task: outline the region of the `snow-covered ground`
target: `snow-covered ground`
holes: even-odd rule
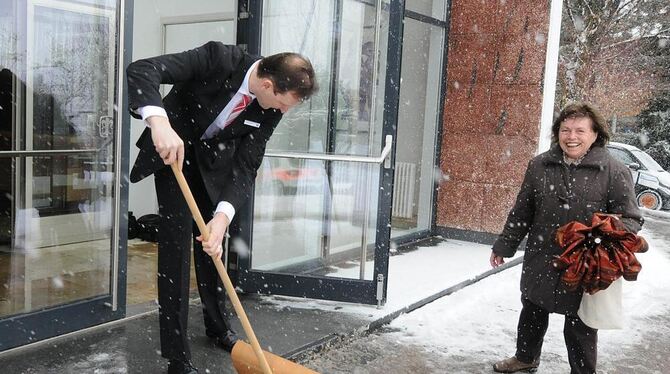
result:
[[[521,306],[519,289],[520,265],[490,277],[457,293],[445,297],[414,312],[400,317],[392,322],[390,327],[399,331],[391,333],[392,338],[422,347],[429,352],[454,356],[468,356],[471,360],[486,363],[514,354],[516,327]],[[670,244],[643,230],[642,235],[648,239],[652,249],[648,252],[637,256],[644,266],[637,282],[624,282],[624,306],[626,326],[623,330],[600,330],[599,335],[599,361],[606,366],[608,358],[620,357],[632,346],[646,343],[642,340],[645,333],[654,331],[659,317],[667,316],[670,310],[670,260],[667,253],[660,248],[670,248]],[[552,357],[543,363],[540,373],[565,373],[569,371],[562,332],[563,316],[552,314],[543,349],[543,358]],[[659,360],[667,359],[670,348],[666,347],[666,353]]]
[[[427,247],[422,247],[414,251],[391,257],[389,265],[387,302],[381,309],[373,306],[318,300],[310,300],[272,296],[267,297],[268,301],[276,304],[279,309],[285,307],[330,310],[338,310],[342,312],[359,314],[374,319],[378,319],[446,289],[483,273],[490,269],[489,258],[491,251],[491,246],[456,240],[447,239],[435,246]],[[336,271],[328,275],[351,278],[358,274],[358,268],[348,269],[344,268]],[[373,269],[373,264],[370,260],[366,265],[366,269]],[[514,258],[521,256],[523,252],[519,252]]]
[[[519,287],[520,265],[487,278],[408,314],[400,316],[381,332],[372,334],[351,343],[346,347],[327,352],[312,362],[311,366],[324,372],[384,373],[393,372],[490,373],[492,362],[514,354],[517,321],[521,305]],[[641,233],[650,243],[651,251],[637,256],[644,266],[636,282],[624,282],[624,306],[626,326],[623,330],[601,330],[599,334],[599,373],[667,373],[670,366],[664,362],[670,355],[670,242],[666,233],[644,229]],[[542,362],[538,373],[565,373],[570,372],[562,333],[563,316],[552,314],[543,349]],[[488,250],[468,243],[463,245],[462,252],[448,250],[433,259],[431,268],[448,268],[447,263],[460,263],[471,272],[476,265],[488,266]],[[420,293],[424,283],[414,284],[411,276],[403,280]],[[402,262],[408,272],[417,273],[417,265]],[[396,276],[397,267],[391,267],[390,281]],[[453,246],[455,242],[447,241],[444,245]],[[443,271],[444,276],[450,278],[448,271]]]

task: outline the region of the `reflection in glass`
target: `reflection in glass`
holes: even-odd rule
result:
[[[308,57],[314,67],[319,90],[311,99],[293,109],[285,115],[267,145],[267,149],[272,151],[327,152],[328,136],[328,105],[331,81],[333,32],[332,23],[334,16],[333,2],[329,1],[296,0],[289,1],[264,1],[262,43],[262,56],[287,51],[300,53]]]
[[[93,6],[75,2],[34,2],[10,1],[0,12],[3,36],[0,40],[0,101],[0,115],[2,119],[1,151],[64,151],[57,155],[0,155],[0,164],[3,174],[0,194],[2,198],[0,232],[0,316],[19,314],[109,293],[110,283],[110,253],[113,222],[114,112],[115,2]]]
[[[336,120],[336,139],[335,152],[339,154],[347,154],[367,156],[378,153],[382,143],[381,125],[383,113],[384,84],[379,85],[375,91],[374,82],[375,24],[377,13],[376,8],[354,0],[344,1],[342,19],[340,52],[339,50],[338,95],[336,102],[337,113]],[[377,60],[385,62],[385,38],[380,38],[380,45],[376,50],[381,53]],[[381,35],[386,35],[386,20],[383,16],[380,31]],[[381,64],[377,77],[385,77],[385,64]],[[377,96],[377,104],[373,107],[373,95]]]
[[[286,114],[268,144],[268,150],[369,156],[378,155],[382,145],[382,123],[385,64],[373,65],[374,51],[380,52],[379,61],[385,61],[388,12],[382,12],[379,43],[375,49],[376,9],[373,5],[353,0],[346,0],[336,9],[337,2],[301,1],[265,1],[263,15],[262,54],[266,55],[286,50],[297,51],[309,57],[315,67],[320,89],[315,97]],[[270,158],[266,157],[257,179],[253,236],[252,269],[361,279],[361,257],[374,261],[379,174],[379,165],[375,164]],[[373,268],[369,264],[362,279],[371,280]],[[373,72],[379,68],[376,82]]]
[[[324,161],[287,159],[267,157],[258,172],[255,194],[254,236],[252,262],[252,269],[279,272],[358,278],[359,273],[350,269],[359,267],[361,237],[365,219],[371,220],[368,236],[374,238],[376,211],[376,196],[371,198],[372,203],[368,211],[364,211],[365,203],[364,187],[370,172],[373,180],[378,179],[378,167],[345,162],[332,162],[332,178],[327,177]],[[366,278],[371,279],[373,269],[369,267]],[[328,216],[324,207],[324,199],[327,203]]]
[[[28,75],[34,93],[33,102],[33,149],[66,149],[91,148],[99,145],[105,141],[98,126],[99,118],[108,114],[110,108],[113,104],[109,97],[112,93],[110,89],[110,51],[108,46],[112,19],[103,16],[40,6],[34,6],[34,37],[29,55],[31,66]]]
[[[287,271],[305,267],[311,260],[320,260],[323,241],[323,196],[328,194],[330,190],[323,162],[310,160],[297,160],[278,158],[266,158],[259,170],[256,185],[254,227],[254,250],[252,258],[252,268],[263,270],[283,270]],[[281,250],[276,246],[281,245]]]
[[[105,185],[100,179],[110,179],[111,165],[112,116],[113,94],[111,90],[113,75],[111,71],[109,37],[114,26],[112,17],[88,12],[49,8],[45,6],[34,6],[32,24],[35,36],[28,52],[30,68],[27,74],[28,83],[32,87],[33,95],[28,96],[26,101],[33,104],[26,120],[29,129],[25,135],[27,149],[42,150],[47,149],[100,149],[99,153],[80,157],[58,157],[36,158],[26,165],[27,172],[32,172],[33,206],[43,215],[48,215],[81,212],[87,202],[98,201],[101,193],[98,188]]]
[[[436,129],[438,120],[443,48],[443,29],[439,27],[405,17],[403,37],[403,56],[401,78],[403,83],[400,90],[400,105],[398,109],[398,123],[395,171],[392,216],[392,238],[417,231],[430,229],[434,183],[434,162],[436,142]]]

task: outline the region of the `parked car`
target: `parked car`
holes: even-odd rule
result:
[[[615,142],[610,142],[607,146],[611,154],[630,168],[635,182],[635,189],[638,205],[650,209],[657,210],[661,209],[666,210],[670,210],[670,173],[662,168],[650,155],[634,146]]]

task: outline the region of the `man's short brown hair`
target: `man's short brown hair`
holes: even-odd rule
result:
[[[293,92],[300,100],[306,100],[316,92],[318,88],[315,78],[314,70],[309,59],[297,53],[283,52],[262,58],[258,67],[257,74],[259,78],[266,78],[271,80],[273,84],[275,93],[283,94],[289,92]]]

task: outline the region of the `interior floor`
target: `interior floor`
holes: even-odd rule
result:
[[[109,240],[99,240],[39,249],[35,251],[16,250],[12,251],[7,248],[0,250],[0,316],[6,316],[33,311],[107,293],[110,286]],[[157,267],[157,247],[155,243],[147,242],[137,239],[128,240],[128,263],[126,297],[128,306],[147,305],[157,305],[156,271]],[[197,292],[194,268],[191,265],[191,292]]]

